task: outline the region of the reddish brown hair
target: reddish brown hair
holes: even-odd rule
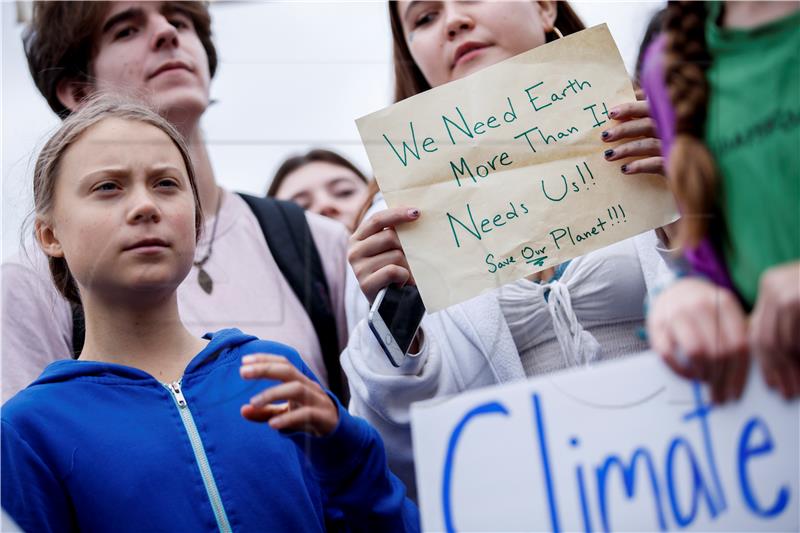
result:
[[[706,74],[711,62],[705,37],[706,7],[705,2],[683,1],[677,2],[671,1],[668,6],[665,27],[667,38],[665,69],[665,80],[676,117],[676,137],[668,157],[667,171],[673,191],[681,206],[683,215],[679,224],[678,245],[682,247],[695,247],[705,236],[713,236],[716,245],[724,236],[717,199],[718,175],[714,160],[704,141],[709,91]]]

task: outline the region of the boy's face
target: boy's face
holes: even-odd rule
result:
[[[154,104],[159,112],[174,123],[201,115],[208,105],[210,78],[208,60],[205,50],[197,35],[191,19],[175,2],[126,2],[112,2],[95,38],[95,54],[91,66],[91,75],[96,89],[106,92],[129,94]]]

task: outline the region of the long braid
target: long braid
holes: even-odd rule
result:
[[[709,92],[706,74],[711,62],[705,38],[706,7],[704,2],[684,1],[669,1],[665,25],[667,37],[665,69],[666,83],[676,115],[676,138],[670,151],[667,171],[673,190],[683,210],[678,239],[679,245],[694,247],[706,236],[711,237],[717,244],[722,237],[717,196],[718,188],[718,175],[713,158],[704,142],[704,138]]]

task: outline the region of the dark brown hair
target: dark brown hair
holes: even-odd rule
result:
[[[287,176],[293,172],[306,165],[315,162],[325,162],[345,168],[351,171],[355,174],[365,183],[369,181],[366,177],[355,165],[345,158],[337,153],[329,150],[321,149],[313,149],[304,154],[291,157],[285,160],[278,169],[267,191],[267,196],[274,197]]]
[[[678,245],[682,247],[695,247],[705,236],[713,236],[716,245],[724,236],[717,200],[718,174],[713,158],[704,142],[709,90],[706,73],[711,63],[705,36],[706,6],[704,2],[683,1],[669,2],[665,27],[667,38],[665,62],[665,81],[676,116],[675,139],[669,153],[667,171],[673,191],[681,206],[683,216],[679,224]]]
[[[199,239],[203,223],[203,216],[197,190],[195,174],[188,148],[183,138],[171,124],[155,112],[140,104],[122,100],[116,97],[105,95],[97,95],[87,99],[85,105],[67,117],[56,132],[49,139],[40,152],[35,165],[33,182],[34,206],[38,229],[40,223],[48,221],[55,203],[56,184],[60,171],[60,163],[67,150],[91,127],[108,118],[116,118],[144,123],[157,127],[166,134],[178,149],[185,165],[195,204],[195,236]],[[70,302],[80,304],[79,290],[65,258],[48,256],[49,267],[56,289]]]
[[[395,102],[398,102],[432,88],[414,61],[408,48],[398,10],[396,0],[389,0],[388,5],[393,41],[393,57],[395,84],[394,95]],[[564,36],[586,29],[584,24],[566,1],[558,1],[555,24]],[[554,32],[548,32],[545,40],[549,42],[558,38]]]
[[[52,109],[63,118],[71,112],[59,101],[56,88],[61,80],[68,79],[91,84],[91,63],[97,51],[95,45],[102,21],[110,7],[111,2],[77,1],[34,1],[32,20],[22,38],[30,72],[37,87]],[[217,65],[217,54],[211,37],[211,20],[206,2],[165,2],[163,11],[178,11],[186,14],[191,20],[207,55],[210,75],[214,76]]]

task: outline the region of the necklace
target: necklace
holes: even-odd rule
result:
[[[198,267],[198,282],[200,286],[206,294],[211,294],[213,287],[213,281],[207,271],[203,268],[205,263],[209,260],[213,251],[213,246],[216,234],[223,193],[221,189],[218,189],[218,198],[215,215],[215,218],[207,251],[205,255],[199,260],[193,261],[193,266]]]

